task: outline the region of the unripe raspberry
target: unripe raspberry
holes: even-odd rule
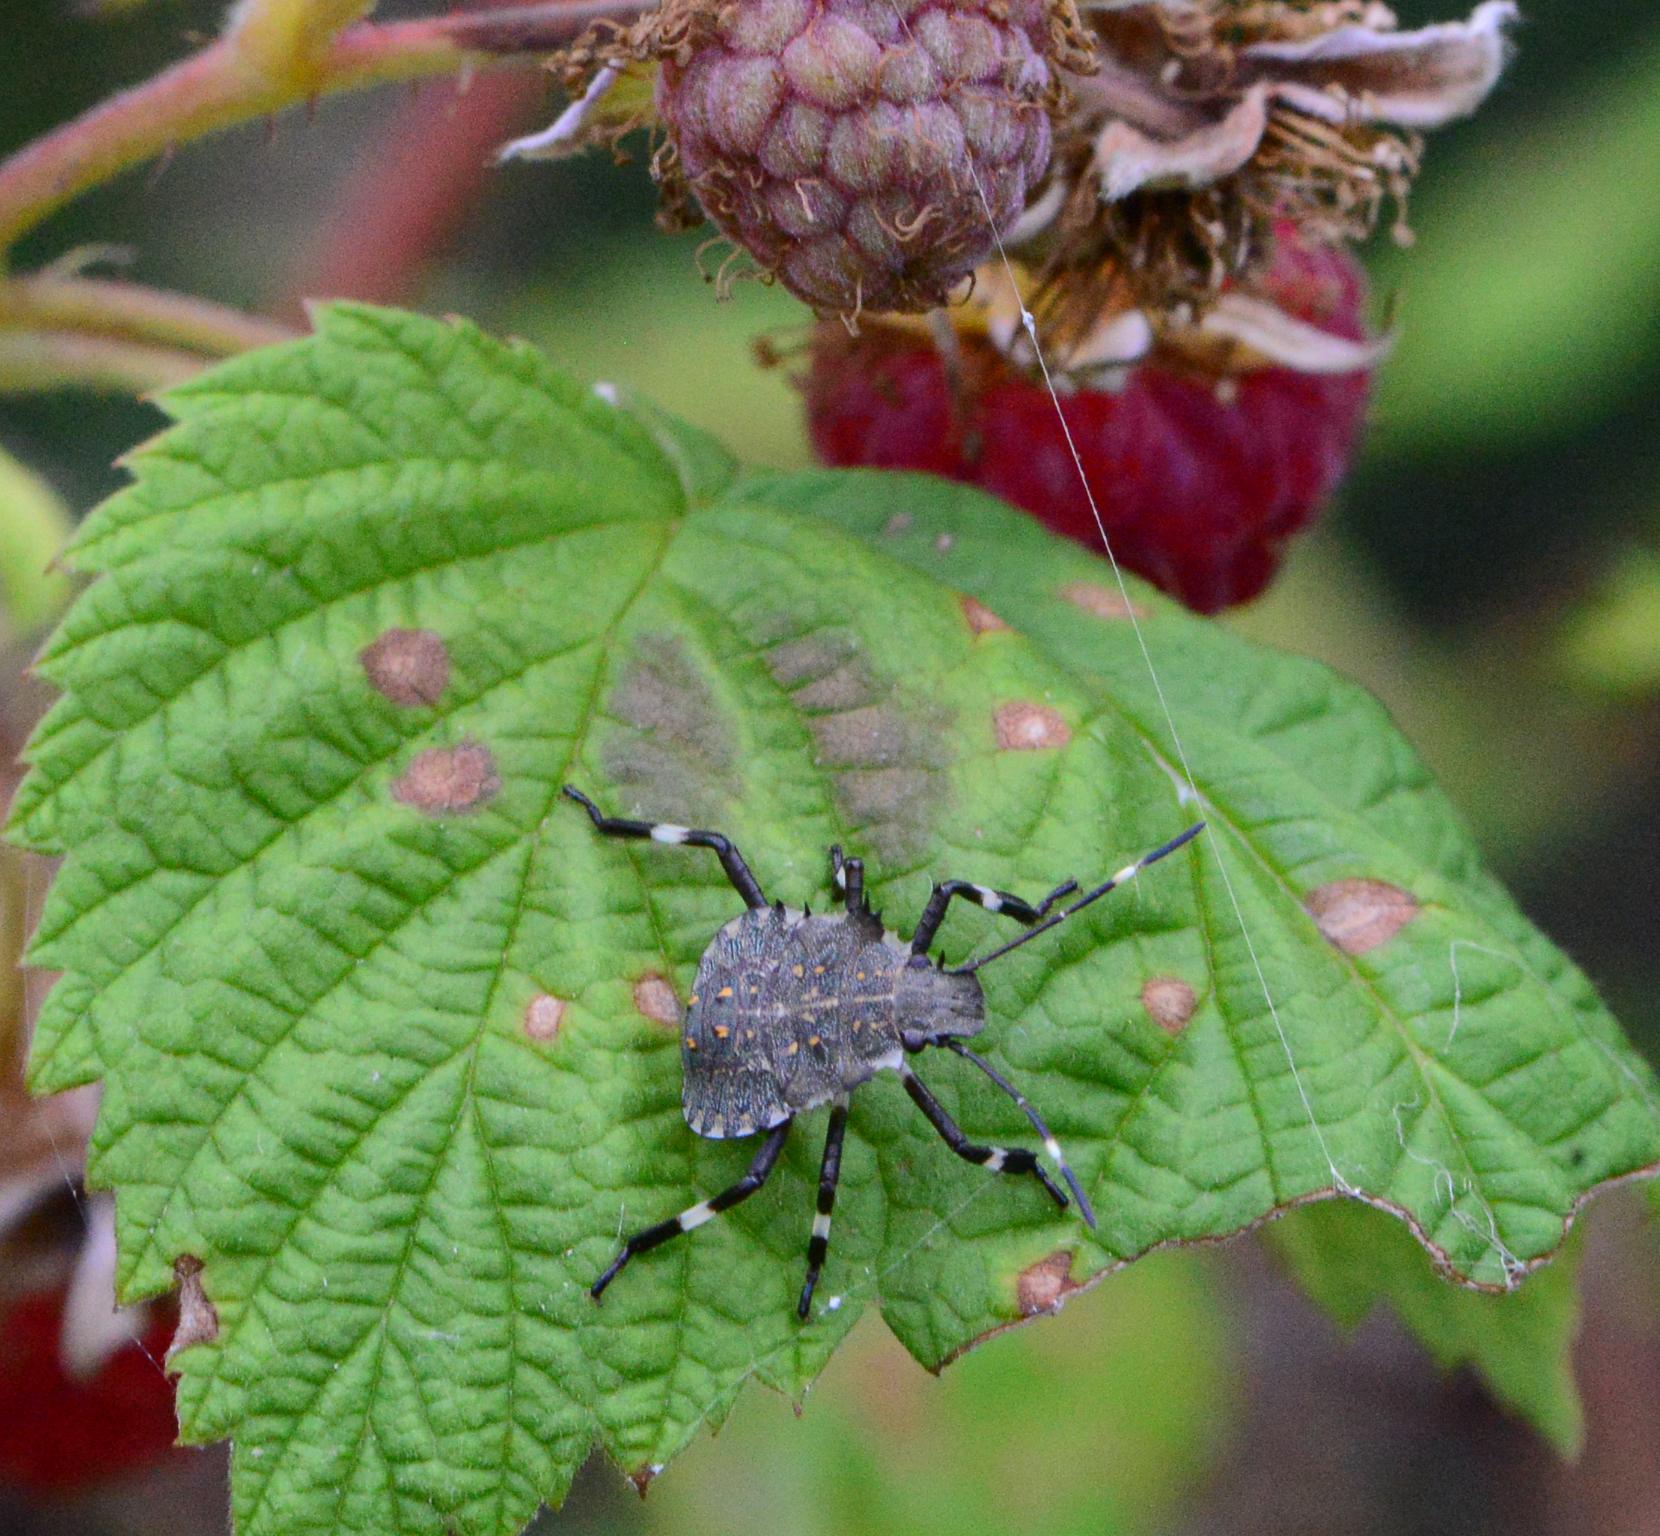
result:
[[[993,222],[1000,231],[1021,214],[1028,190],[1047,166],[1051,126],[1040,99],[1050,85],[1048,0],[733,0],[695,29],[684,57],[665,57],[658,85],[658,107],[674,138],[681,167],[709,219],[790,291],[822,312],[921,311],[941,303],[993,250]]]

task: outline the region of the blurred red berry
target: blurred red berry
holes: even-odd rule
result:
[[[1307,525],[1344,476],[1356,449],[1368,393],[1368,373],[1312,374],[1276,365],[1225,375],[1198,372],[1171,352],[1156,350],[1115,390],[1077,389],[1059,398],[1116,559],[1200,612],[1213,612],[1255,597],[1275,574],[1288,537]],[[817,330],[805,389],[810,436],[819,458],[830,465],[921,469],[979,486],[1034,514],[1050,528],[1098,549],[1101,539],[1048,391],[977,335],[961,334],[954,378],[931,341],[918,330],[869,324],[857,338],[828,323]],[[1349,341],[1364,340],[1365,278],[1347,254],[1282,237],[1274,265],[1252,291],[1294,318]]]
[[[35,1495],[71,1492],[141,1469],[165,1457],[176,1437],[173,1384],[158,1367],[171,1338],[171,1319],[161,1313],[142,1341],[118,1347],[90,1378],[76,1380],[65,1374],[59,1357],[65,1295],[62,1289],[24,1296],[0,1315],[0,1483]]]

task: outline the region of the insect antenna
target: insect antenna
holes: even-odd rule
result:
[[[947,969],[947,974],[968,974],[976,971],[1040,936],[1107,894],[1148,866],[1176,851],[1197,836],[1206,826],[1201,822],[1190,827],[1168,842],[1142,857],[1058,912],[1038,923],[1019,936],[981,957]]]
[[[975,1066],[1017,1103],[1044,1142],[1045,1147],[1062,1174],[1077,1204],[1079,1212],[1088,1227],[1094,1229],[1097,1225],[1094,1211],[1063,1154],[1058,1142],[1035,1108],[1024,1095],[986,1060],[955,1038],[947,1038],[940,1043]]]

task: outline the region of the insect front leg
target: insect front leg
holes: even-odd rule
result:
[[[843,898],[848,912],[853,913],[860,911],[864,904],[864,862],[860,857],[844,858],[839,845],[832,845],[830,852],[833,887],[837,895]]]
[[[950,901],[955,897],[966,899],[989,911],[1008,916],[1025,925],[1031,925],[1041,920],[1058,901],[1077,890],[1077,881],[1068,880],[1050,892],[1035,906],[1017,896],[972,882],[960,880],[949,880],[935,885],[916,927],[911,944],[912,954],[924,954],[929,949],[944,919]]]
[[[715,851],[730,882],[749,908],[764,908],[768,903],[756,878],[735,846],[721,833],[668,824],[605,816],[588,796],[571,785],[565,785],[562,793],[585,809],[596,829],[604,835],[649,840],[662,844],[704,847]]]
[[[762,1186],[776,1164],[793,1121],[788,1118],[772,1129],[742,1178],[712,1198],[688,1208],[675,1217],[645,1229],[631,1236],[611,1264],[590,1287],[590,1295],[597,1302],[611,1282],[632,1258],[698,1226],[745,1200]]]

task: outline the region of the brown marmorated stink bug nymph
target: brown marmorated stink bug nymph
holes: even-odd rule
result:
[[[747,910],[720,928],[700,960],[681,1039],[684,1117],[695,1134],[716,1140],[766,1134],[744,1177],[718,1194],[631,1236],[590,1290],[596,1302],[629,1260],[735,1206],[759,1189],[776,1165],[795,1115],[826,1103],[831,1109],[798,1316],[805,1320],[826,1254],[851,1092],[883,1069],[895,1071],[924,1115],[959,1157],[999,1173],[1031,1174],[1060,1208],[1070,1203],[1032,1151],[972,1143],[909,1067],[908,1056],[941,1045],[973,1064],[1021,1107],[1059,1170],[1090,1227],[1095,1215],[1056,1140],[1025,1096],[962,1041],[984,1029],[986,1007],[976,971],[1060,923],[1197,836],[1204,824],[1196,824],[1057,911],[1055,906],[1078,889],[1070,879],[1036,903],[961,879],[936,884],[909,943],[884,927],[865,899],[862,861],[830,848],[832,883],[844,909],[820,916],[769,902],[737,848],[720,833],[607,816],[582,792],[566,785],[564,795],[582,805],[601,834],[713,849]],[[955,896],[1026,924],[1028,931],[978,959],[947,968],[926,954]]]

